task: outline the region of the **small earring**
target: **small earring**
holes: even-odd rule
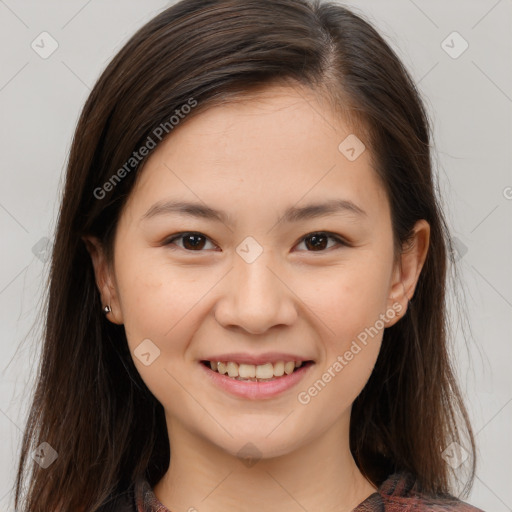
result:
[[[110,313],[112,310],[110,305],[106,305],[103,309],[103,313],[106,314]]]

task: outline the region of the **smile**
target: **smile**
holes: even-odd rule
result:
[[[289,375],[295,371],[295,369],[300,367],[307,362],[297,361],[279,361],[273,364],[267,363],[259,365],[247,364],[240,364],[231,361],[227,362],[215,361],[203,361],[203,364],[209,365],[212,370],[224,375],[240,380],[257,381],[266,381],[273,380],[284,375]]]
[[[314,361],[280,361],[258,365],[240,364],[230,361],[200,361],[200,367],[204,369],[206,376],[217,386],[231,394],[250,399],[259,399],[272,398],[296,385],[305,375],[314,364]]]

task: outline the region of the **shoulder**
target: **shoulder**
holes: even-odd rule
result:
[[[469,504],[449,494],[441,495],[427,495],[417,491],[415,479],[410,473],[396,473],[392,475],[380,486],[378,491],[382,499],[385,512],[485,512],[480,509]]]
[[[437,498],[410,496],[406,497],[398,497],[384,498],[385,512],[484,512],[484,511],[465,502],[461,501],[456,498],[445,498],[447,497]]]

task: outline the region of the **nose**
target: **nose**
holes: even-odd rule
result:
[[[215,316],[217,322],[226,328],[239,328],[251,334],[260,334],[265,332],[273,326],[284,325],[292,325],[297,317],[296,297],[284,273],[263,254],[255,262],[248,263],[241,258],[236,257],[233,270],[226,275],[221,295],[216,305]]]

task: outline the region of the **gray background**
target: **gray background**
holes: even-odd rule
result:
[[[434,149],[441,190],[455,240],[461,275],[470,329],[464,330],[462,321],[453,309],[454,347],[461,385],[467,398],[480,455],[475,484],[468,501],[490,512],[512,511],[511,467],[512,381],[510,366],[512,359],[512,221],[511,123],[512,103],[512,0],[398,0],[390,1],[366,0],[346,3],[364,13],[375,23],[409,68],[427,102],[435,127]],[[48,269],[45,248],[54,231],[66,160],[79,112],[101,70],[138,27],[170,4],[161,0],[131,1],[69,0],[65,2],[0,0],[0,67],[1,151],[0,223],[2,238],[0,273],[0,439],[0,510],[12,510],[11,493],[21,434],[38,357],[37,340],[41,330],[41,320],[37,315]],[[44,60],[39,53],[51,49],[51,37],[39,35],[46,30],[58,44],[56,51]]]

